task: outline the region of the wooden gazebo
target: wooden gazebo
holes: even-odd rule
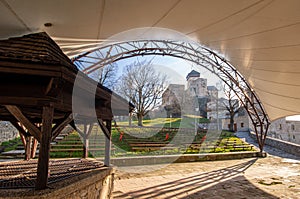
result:
[[[126,100],[114,94],[108,89],[97,83],[78,70],[61,50],[55,42],[45,33],[36,33],[20,37],[0,41],[0,120],[10,121],[20,132],[25,148],[25,157],[27,160],[34,156],[36,148],[37,142],[40,142],[38,162],[36,189],[44,189],[47,185],[49,161],[50,142],[69,124],[75,128],[74,119],[74,114],[84,124],[88,123],[90,119],[90,107],[83,102],[80,108],[85,111],[74,113],[72,109],[72,98],[80,98],[84,96],[95,95],[95,111],[97,116],[97,120],[103,131],[109,139],[106,146],[107,154],[105,164],[109,166],[109,158],[111,123],[113,117],[112,104],[114,108],[114,113],[116,112],[120,115],[125,115],[132,110],[133,106],[129,104]],[[80,87],[82,96],[73,96],[73,88],[75,80],[78,75],[81,79],[81,83]],[[89,90],[90,86],[96,84],[96,93]],[[81,132],[85,136],[89,132]],[[32,139],[35,140],[31,146]]]

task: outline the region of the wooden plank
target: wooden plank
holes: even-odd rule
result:
[[[44,103],[49,103],[50,101],[50,99],[49,98],[33,97],[28,97],[10,96],[1,96],[0,99],[0,104],[11,104],[24,105],[24,104],[32,106],[36,106],[40,105]]]
[[[165,144],[157,143],[130,143],[129,145],[132,147],[161,147],[170,146],[174,146],[174,144],[170,144],[166,143]]]
[[[53,77],[59,77],[61,74],[61,72],[51,71],[43,71],[31,69],[26,69],[25,73],[23,68],[17,68],[5,67],[1,67],[0,70],[0,72],[11,73],[21,74],[32,75],[48,76]]]
[[[6,72],[14,73],[16,69],[17,71],[18,69],[18,73],[28,75],[33,74],[32,72],[34,71],[34,74],[46,76],[55,76],[60,77],[61,75],[61,68],[63,67],[53,67],[53,65],[47,64],[36,64],[23,62],[9,61],[5,61],[1,60],[0,63],[0,72]],[[9,71],[10,68],[13,71],[11,72]],[[8,71],[5,70],[7,69]]]
[[[83,150],[80,148],[69,148],[55,149],[53,148],[49,151],[52,152],[79,152]],[[103,151],[106,149],[103,147],[99,147],[95,148],[89,148],[89,151]],[[112,151],[116,149],[112,147],[111,149]]]
[[[132,150],[135,151],[149,151],[164,150],[162,151],[169,150],[178,149],[178,147],[132,147]]]
[[[30,121],[21,111],[17,106],[11,105],[5,105],[5,106],[10,113],[19,121],[26,127],[31,135],[33,135],[40,143],[42,135],[40,130],[33,124]]]
[[[42,121],[42,138],[40,143],[39,154],[38,162],[37,175],[36,188],[37,190],[44,189],[47,187],[49,168],[49,161],[50,145],[52,134],[52,126],[54,109],[53,106],[44,106],[43,108]]]

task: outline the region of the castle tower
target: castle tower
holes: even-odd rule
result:
[[[207,79],[203,78],[200,78],[200,73],[194,70],[193,70],[186,76],[187,84],[187,88],[190,93],[193,97],[195,95],[198,97],[203,97],[207,96]]]

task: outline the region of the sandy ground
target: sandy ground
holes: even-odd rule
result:
[[[300,160],[297,158],[285,157],[281,155],[282,157],[270,155],[265,158],[256,158],[222,161],[216,161],[189,163],[179,163],[167,165],[141,166],[123,167],[117,168],[115,179],[114,198],[208,198],[228,198],[232,199],[239,198],[294,198],[300,198]]]

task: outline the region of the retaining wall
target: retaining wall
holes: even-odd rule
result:
[[[300,145],[293,143],[289,142],[274,138],[268,137],[266,137],[266,139],[265,144],[271,146],[275,148],[277,148],[288,153],[298,156],[300,156]],[[256,140],[256,136],[254,132],[250,132],[250,137],[251,137]]]
[[[128,157],[113,158],[111,159],[111,163],[116,166],[124,166],[143,165],[164,164],[172,163],[174,162],[178,163],[187,162],[208,161],[221,160],[240,159],[244,158],[261,157],[259,153],[255,151],[250,151],[252,152],[240,152],[220,153],[216,153],[196,154],[192,154],[172,155],[150,156]]]

